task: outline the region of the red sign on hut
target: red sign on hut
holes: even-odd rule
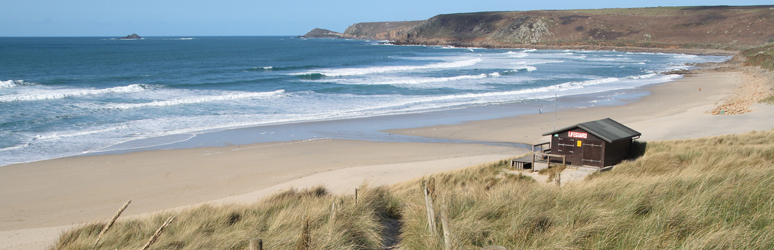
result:
[[[580,132],[570,131],[568,133],[568,137],[573,138],[587,139],[588,137],[588,133],[584,132]]]

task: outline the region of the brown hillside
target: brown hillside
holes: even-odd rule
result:
[[[397,23],[368,23],[368,27],[381,27],[368,30],[363,28],[363,24],[355,24],[344,33],[349,37],[393,40],[397,44],[455,45],[460,46],[491,47],[549,47],[553,46],[568,47],[600,46],[613,47],[638,47],[662,49],[710,49],[737,50],[760,45],[774,40],[774,5],[769,6],[725,6],[642,8],[626,9],[572,10],[492,12],[449,14],[439,15],[423,22],[397,22],[399,27],[391,28],[387,25]]]

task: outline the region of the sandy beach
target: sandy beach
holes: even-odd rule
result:
[[[471,143],[412,143],[319,139],[315,140],[235,146],[153,151],[113,155],[75,157],[0,167],[0,249],[43,249],[51,245],[61,231],[73,225],[107,219],[127,200],[134,200],[124,214],[128,217],[205,203],[250,203],[274,192],[292,187],[301,188],[321,184],[338,193],[350,192],[363,183],[377,185],[397,183],[430,174],[494,161],[527,153],[526,149]],[[565,109],[557,112],[555,126],[553,113],[526,115],[493,120],[475,121],[462,124],[395,130],[391,133],[426,137],[499,142],[539,143],[545,140],[540,134],[559,128],[582,122],[610,117],[642,133],[641,141],[691,138],[774,129],[774,106],[756,105],[753,112],[739,115],[713,116],[707,112],[727,96],[740,81],[739,73],[703,71],[676,81],[647,88],[651,94],[637,101],[621,106]]]

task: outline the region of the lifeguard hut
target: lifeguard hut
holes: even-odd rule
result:
[[[547,159],[548,161],[561,159],[565,165],[587,166],[603,168],[617,164],[631,156],[633,140],[641,137],[640,133],[609,118],[581,123],[546,133],[542,136],[551,136],[550,142],[533,145],[531,159],[516,159],[511,164],[521,169],[525,168],[528,162],[530,166],[534,171],[535,160],[538,156],[540,160]],[[542,149],[545,144],[550,144],[550,149]]]

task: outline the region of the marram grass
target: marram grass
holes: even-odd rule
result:
[[[686,140],[638,143],[638,150],[644,151],[638,159],[621,163],[610,171],[596,174],[584,180],[559,187],[551,184],[538,183],[529,178],[504,172],[508,166],[506,161],[425,177],[435,182],[435,210],[447,209],[453,249],[480,249],[485,246],[497,245],[512,249],[774,249],[774,131]],[[382,249],[384,245],[384,220],[395,219],[400,221],[400,249],[443,249],[443,238],[429,234],[424,198],[420,187],[421,179],[388,187],[362,187],[357,205],[348,197],[330,195],[321,187],[308,190],[282,192],[250,206],[201,207],[178,213],[177,218],[150,249],[246,249],[249,238],[262,238],[266,249],[295,249],[302,233],[304,213],[310,221],[311,249]],[[103,238],[98,249],[138,249],[170,214],[162,214],[143,220],[120,220]],[[94,223],[63,234],[54,249],[90,249],[104,223]],[[339,206],[334,223],[330,221],[330,206],[335,202]],[[437,231],[442,232],[439,215]]]

